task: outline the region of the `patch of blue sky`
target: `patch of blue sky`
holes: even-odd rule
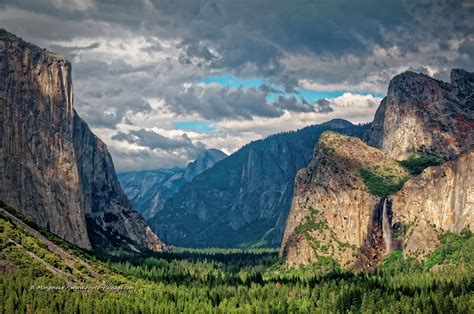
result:
[[[298,88],[297,87],[296,92],[297,97],[302,98],[311,103],[316,101],[322,98],[335,98],[343,95],[344,91],[340,90],[332,91],[317,91],[309,89],[302,88]]]
[[[209,121],[177,121],[179,122],[175,122],[175,127],[180,130],[193,132],[204,133],[209,133],[215,131],[215,124]]]
[[[243,87],[245,90],[251,87],[255,88],[259,88],[262,84],[266,84],[275,89],[275,90],[284,91],[284,87],[276,84],[269,84],[268,81],[260,78],[252,78],[244,79],[229,75],[224,75],[220,76],[211,76],[204,78],[201,82],[205,84],[211,84],[213,83],[218,84],[224,87],[235,88]],[[303,99],[312,104],[322,98],[332,99],[341,96],[346,92],[351,92],[350,90],[320,91],[303,88],[296,88],[294,93],[283,92],[279,93],[269,92],[266,98],[268,102],[274,102],[280,95],[288,98],[293,96],[302,101]],[[376,97],[383,97],[386,95],[379,93],[374,94],[372,93],[367,93],[353,92],[355,94],[359,94],[366,95],[370,94]]]

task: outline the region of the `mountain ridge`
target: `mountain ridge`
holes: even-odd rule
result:
[[[150,220],[152,227],[159,232],[160,236],[173,245],[193,247],[242,247],[259,245],[268,246],[279,245],[283,232],[283,227],[289,209],[293,187],[291,183],[298,169],[309,161],[318,136],[323,131],[332,127],[361,137],[368,125],[358,126],[339,118],[319,125],[308,126],[299,130],[280,133],[247,144],[208,170],[199,175],[189,184],[171,198],[167,200],[161,214]]]

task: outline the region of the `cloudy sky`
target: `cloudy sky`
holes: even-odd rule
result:
[[[391,77],[406,70],[422,72],[443,80],[449,80],[449,69],[457,67],[474,70],[474,0],[456,1],[388,1],[380,0],[366,1],[188,0],[0,0],[0,26],[29,41],[65,56],[72,62],[76,110],[108,145],[119,171],[183,166],[205,148],[218,148],[229,154],[251,141],[277,132],[296,129],[338,117],[357,123],[371,121]]]

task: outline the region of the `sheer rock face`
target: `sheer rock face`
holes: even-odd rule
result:
[[[318,256],[331,256],[342,265],[348,267],[353,264],[359,257],[359,250],[366,243],[369,229],[381,229],[381,212],[374,214],[374,209],[380,201],[379,197],[370,194],[359,174],[359,169],[381,169],[388,168],[392,169],[394,174],[403,176],[407,173],[393,160],[377,149],[370,147],[359,139],[331,132],[325,132],[321,137],[313,159],[307,167],[299,171],[296,180],[292,206],[286,226],[280,255],[285,255],[288,267],[304,265],[315,262]],[[384,245],[379,235],[376,240],[365,252],[372,254],[365,259],[371,260],[379,258],[384,249]]]
[[[474,232],[474,184],[472,180],[474,176],[474,151],[469,151],[462,154],[455,159],[440,166],[427,168],[419,175],[406,183],[398,193],[391,197],[392,201],[393,223],[406,225],[407,229],[404,236],[404,253],[424,256],[435,248],[439,242],[437,236],[440,233],[447,231],[459,233],[465,228],[469,228]]]
[[[439,81],[425,75],[411,72],[406,72],[394,77],[390,83],[387,96],[382,102],[376,113],[371,130],[367,133],[366,137],[369,144],[386,152],[390,157],[400,160],[409,158],[416,149],[425,148],[435,152],[442,157],[452,158],[459,154],[463,149],[474,142],[474,92],[474,74],[461,70],[452,70],[450,84]]]
[[[154,250],[160,250],[162,245],[158,238],[132,209],[117,181],[112,161],[105,145],[89,129],[73,109],[73,92],[70,63],[64,58],[28,43],[4,30],[0,30],[0,70],[2,79],[0,83],[0,119],[1,123],[0,170],[0,198],[7,202],[66,240],[86,249],[97,248],[94,242],[90,240],[91,233],[105,237],[118,236]]]

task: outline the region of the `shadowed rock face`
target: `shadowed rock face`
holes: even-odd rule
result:
[[[81,247],[88,249],[101,249],[114,244],[110,239],[155,250],[161,250],[163,245],[138,214],[133,211],[117,180],[111,158],[104,143],[94,135],[73,109],[73,92],[70,63],[64,58],[28,43],[4,30],[0,30],[0,70],[2,79],[0,83],[0,131],[2,138],[0,145],[0,198],[63,238]],[[102,239],[100,243],[95,239]]]
[[[379,198],[379,200],[374,209],[370,218],[366,236],[360,248],[359,254],[352,267],[357,270],[361,270],[373,268],[379,264],[385,256],[396,250],[400,250],[402,243],[394,237],[393,233],[392,214],[391,207],[392,203],[390,199],[386,197]]]
[[[396,76],[391,80],[386,98],[382,102],[376,113],[372,127],[366,136],[369,145],[379,148],[395,159],[402,160],[409,158],[416,150],[422,148],[435,151],[440,157],[453,158],[474,142],[474,81],[474,74],[461,70],[453,70],[451,74],[451,84],[441,82],[425,75],[411,72],[406,72]]]
[[[183,169],[177,168],[126,172],[118,174],[118,178],[126,194],[131,201],[135,210],[136,210],[146,219],[153,219],[154,215],[160,218],[160,213],[166,201],[175,194],[186,184],[192,181],[195,177],[211,167],[220,160],[224,159],[227,155],[221,151],[216,149],[207,149],[198,154],[196,160],[190,163]]]

